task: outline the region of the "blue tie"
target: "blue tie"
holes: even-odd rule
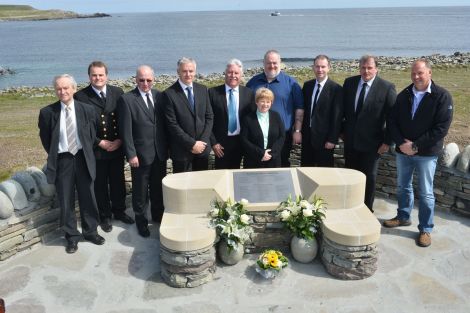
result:
[[[234,97],[233,93],[233,89],[230,89],[229,92],[228,114],[229,121],[228,122],[228,131],[231,133],[235,132],[237,128],[236,111],[236,106]]]
[[[190,105],[191,110],[194,112],[195,108],[194,96],[193,95],[192,91],[192,87],[187,87],[186,89],[188,93],[188,98]]]

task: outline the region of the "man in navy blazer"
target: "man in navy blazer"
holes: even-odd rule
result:
[[[246,114],[256,110],[253,91],[245,86],[240,85],[243,75],[243,66],[241,61],[237,59],[232,59],[227,63],[225,73],[225,84],[215,87],[209,89],[209,96],[214,116],[214,119],[210,143],[215,156],[215,169],[239,169],[241,160],[243,155],[243,150],[240,139],[241,122]],[[233,104],[233,109],[230,108]]]
[[[163,102],[168,130],[170,147],[170,156],[172,160],[174,173],[191,171],[208,170],[208,158],[211,148],[210,143],[210,139],[213,123],[213,114],[207,89],[205,86],[194,82],[196,71],[196,60],[184,57],[177,61],[177,71],[179,78],[175,83],[163,92]]]
[[[302,138],[301,166],[309,166],[334,167],[334,159],[333,152],[338,139],[341,128],[343,106],[342,91],[342,87],[327,76],[331,68],[331,62],[327,55],[319,55],[314,58],[312,68],[315,75],[315,79],[305,82],[302,89],[304,101],[304,115],[302,127]]]
[[[112,229],[111,219],[114,214],[114,218],[128,224],[133,224],[134,220],[125,213],[126,208],[125,201],[126,193],[124,171],[124,157],[120,132],[118,125],[117,101],[123,93],[123,89],[108,84],[108,69],[105,63],[98,61],[93,61],[88,68],[88,72],[90,84],[86,87],[74,94],[74,98],[80,101],[90,104],[95,110],[98,116],[98,122],[96,131],[97,137],[95,142],[96,172],[96,178],[94,184],[95,195],[100,215],[100,223],[102,230],[109,233]]]
[[[162,179],[166,176],[167,145],[166,132],[160,92],[152,87],[154,83],[154,72],[152,68],[146,65],[141,65],[136,72],[136,88],[122,95],[118,102],[119,124],[122,136],[124,152],[131,168],[132,182],[132,203],[138,232],[143,237],[148,237],[150,233],[148,226],[147,210],[149,206],[149,198],[152,220],[160,224],[164,211],[162,188]]]
[[[50,184],[55,184],[61,214],[60,219],[60,224],[65,233],[65,237],[67,241],[66,252],[73,253],[77,251],[79,242],[82,236],[78,230],[75,211],[75,191],[77,189],[83,237],[87,240],[99,245],[103,245],[106,240],[97,233],[99,218],[93,187],[96,169],[93,147],[96,137],[96,115],[94,109],[89,105],[73,99],[77,86],[73,77],[67,74],[54,77],[54,88],[59,101],[42,108],[39,115],[38,125],[41,142],[48,155],[45,173]]]
[[[360,58],[360,75],[348,78],[344,81],[343,88],[344,118],[343,125],[344,143],[345,167],[361,171],[366,175],[366,183],[365,198],[364,202],[372,212],[375,195],[375,186],[378,166],[378,162],[380,155],[388,151],[391,143],[391,139],[386,129],[386,120],[390,110],[394,103],[396,98],[396,91],[394,85],[378,76],[377,61],[375,57],[366,55]]]

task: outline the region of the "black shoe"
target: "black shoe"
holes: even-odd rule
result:
[[[78,249],[78,242],[74,240],[67,239],[67,244],[65,249],[66,253],[71,254],[75,253]]]
[[[124,223],[127,224],[133,224],[135,223],[134,219],[125,213],[124,212],[119,214],[114,214],[114,219],[119,220]]]
[[[103,231],[109,233],[107,232],[111,232],[113,227],[112,226],[110,218],[103,218],[101,223],[100,226]]]
[[[103,245],[105,242],[105,238],[97,234],[93,234],[95,235],[90,235],[84,236],[84,239],[93,243],[97,245]]]
[[[139,224],[138,222],[137,227],[137,228],[139,235],[145,238],[150,236],[150,232],[148,226],[143,224]]]

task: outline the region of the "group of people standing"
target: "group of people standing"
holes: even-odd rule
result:
[[[61,214],[61,222],[67,242],[66,252],[74,253],[82,236],[78,230],[74,206],[76,188],[79,202],[83,238],[99,245],[106,241],[96,232],[99,224],[104,232],[112,231],[112,218],[131,224],[135,220],[125,213],[124,155],[131,167],[132,185],[132,204],[138,233],[144,238],[150,235],[147,212],[150,207],[152,222],[160,223],[164,212],[162,185],[168,157],[172,159],[174,173],[189,171],[207,170],[209,154],[213,150],[216,169],[257,168],[288,167],[292,144],[301,144],[301,166],[334,167],[333,151],[340,137],[344,140],[345,167],[362,171],[366,176],[365,203],[372,212],[379,156],[388,151],[392,143],[396,143],[398,183],[398,212],[396,217],[384,222],[384,227],[410,226],[410,214],[413,204],[412,177],[415,169],[419,177],[419,228],[418,246],[429,246],[434,211],[433,178],[437,160],[452,119],[452,100],[449,93],[431,80],[431,66],[427,60],[418,59],[411,66],[411,84],[397,96],[394,85],[378,76],[377,59],[369,55],[363,56],[359,63],[359,75],[347,78],[342,87],[327,76],[332,66],[329,57],[321,54],[314,58],[312,68],[315,77],[301,88],[294,78],[281,71],[281,56],[276,50],[268,50],[263,59],[264,71],[252,77],[244,87],[242,62],[234,58],[226,64],[224,84],[209,89],[195,81],[197,65],[194,59],[183,57],[177,63],[178,80],[163,92],[153,89],[155,74],[151,67],[142,64],[136,71],[136,88],[126,93],[121,89],[108,84],[108,68],[100,61],[92,62],[88,69],[90,85],[76,93],[77,85],[72,76],[65,74],[54,78],[54,87],[59,101],[41,109],[39,117],[40,138],[48,156],[46,172],[49,182],[56,185]]]

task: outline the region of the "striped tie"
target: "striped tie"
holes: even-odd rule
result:
[[[75,155],[78,151],[78,147],[76,139],[76,128],[73,121],[72,114],[72,109],[70,106],[66,106],[66,128],[68,147],[68,151],[73,155]]]

